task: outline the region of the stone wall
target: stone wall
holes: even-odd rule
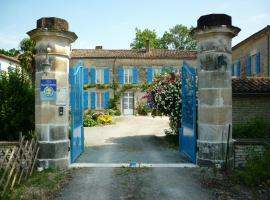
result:
[[[255,153],[257,155],[261,156],[264,154],[267,143],[263,140],[245,139],[237,139],[234,143],[234,167],[236,168],[240,168],[245,166],[246,162],[248,157]]]
[[[270,106],[270,95],[256,95],[252,94],[254,95],[233,95],[232,102],[232,123],[235,124],[242,124],[253,119],[257,117],[262,118],[266,120],[269,131],[270,131],[270,114],[269,110]]]

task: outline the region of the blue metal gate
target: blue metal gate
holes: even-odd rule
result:
[[[84,149],[84,138],[83,117],[83,67],[80,65],[76,66],[78,67],[70,68],[69,74],[70,78],[70,89],[71,87],[70,93],[71,115],[71,137],[70,141],[71,153],[71,163],[75,162],[78,157],[83,153]]]
[[[196,127],[196,71],[193,67],[189,67],[185,62],[182,67],[182,122],[181,120],[182,127],[181,127],[179,136],[180,142],[180,152],[187,156],[190,161],[194,163],[196,163],[196,156],[197,148],[196,144],[197,140]]]

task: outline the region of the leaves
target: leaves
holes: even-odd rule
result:
[[[168,31],[165,31],[162,37],[158,37],[155,31],[155,30],[146,29],[142,30],[137,28],[135,30],[136,35],[134,41],[129,46],[133,49],[141,49],[146,47],[146,41],[149,40],[150,44],[150,48],[161,48],[168,49],[189,50],[195,50],[196,48],[196,41],[190,34],[192,27],[190,29],[183,25],[179,24],[172,28]]]

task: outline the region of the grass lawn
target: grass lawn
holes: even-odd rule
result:
[[[54,195],[64,184],[68,182],[69,178],[70,180],[74,171],[75,170],[69,170],[63,171],[48,169],[41,172],[34,172],[33,175],[26,180],[22,182],[11,191],[6,192],[5,196],[4,196],[0,199],[11,200],[36,200],[41,199],[43,200],[52,199]]]

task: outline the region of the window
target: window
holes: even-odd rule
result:
[[[133,72],[132,68],[125,68],[124,71],[124,83],[127,84],[131,84],[133,81]]]
[[[104,93],[98,92],[96,94],[96,109],[103,109],[104,107]]]
[[[153,73],[153,77],[155,77],[161,74],[162,72],[162,68],[160,67],[153,67],[153,71],[152,69]]]
[[[96,84],[104,84],[104,69],[100,68],[102,69],[98,69],[97,67],[96,72]]]

